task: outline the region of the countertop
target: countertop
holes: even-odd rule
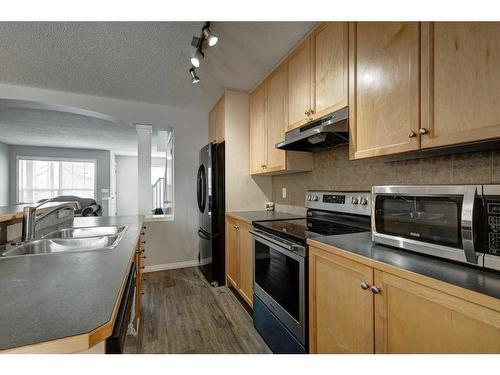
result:
[[[307,241],[312,245],[316,243],[332,246],[337,248],[366,258],[438,280],[488,296],[500,299],[500,272],[490,271],[437,258],[413,253],[403,250],[374,243],[371,238],[371,232],[364,232],[348,234],[318,237]]]
[[[284,220],[295,219],[300,219],[306,217],[303,215],[299,215],[281,212],[273,211],[269,211],[264,210],[260,211],[254,211],[232,212],[227,212],[226,215],[245,221],[252,225],[253,222],[266,221]]]
[[[113,217],[93,217],[75,218],[73,226],[128,225],[123,237],[115,248],[108,250],[70,253],[60,253],[0,258],[0,350],[18,347],[88,333],[112,320],[113,311],[120,294],[121,287],[129,271],[129,265],[134,253],[143,222],[143,216],[117,216]]]

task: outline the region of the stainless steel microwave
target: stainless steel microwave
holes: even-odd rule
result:
[[[484,228],[483,189],[482,185],[429,185],[427,186],[377,186],[372,188],[372,233],[373,241],[384,244],[430,255],[481,266],[483,266],[484,250]]]

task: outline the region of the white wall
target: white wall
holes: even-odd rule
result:
[[[3,143],[0,143],[0,206],[5,206],[9,205],[9,146]]]
[[[151,225],[151,230],[147,229],[147,252],[146,265],[163,264],[196,260],[198,255],[198,248],[197,229],[198,223],[195,179],[198,166],[199,150],[207,143],[208,135],[208,112],[204,110],[164,105],[157,105],[57,91],[10,85],[0,84],[0,98],[28,100],[78,107],[110,115],[116,118],[132,124],[150,124],[158,128],[174,128],[175,144],[174,156],[175,160],[174,172],[175,196],[175,222],[158,222]]]
[[[120,156],[116,155],[116,206],[117,215],[136,215],[138,212],[138,161],[136,156]]]

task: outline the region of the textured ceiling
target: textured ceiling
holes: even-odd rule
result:
[[[208,109],[213,105],[222,92],[223,87],[247,91],[254,87],[270,70],[315,24],[310,22],[216,22],[211,28],[219,37],[219,44],[206,50],[206,56],[198,70],[201,81],[198,85],[192,85],[188,76],[189,61],[192,51],[190,44],[192,36],[200,33],[203,22],[99,22],[95,23],[51,22],[34,23],[0,22],[0,82],[145,102]]]
[[[0,142],[16,145],[76,148],[111,150],[122,155],[135,155],[137,151],[137,134],[133,125],[125,123],[102,114],[85,111],[76,108],[47,105],[38,103],[13,100],[0,100]],[[153,135],[152,153],[155,157],[162,155],[156,151],[156,135]]]

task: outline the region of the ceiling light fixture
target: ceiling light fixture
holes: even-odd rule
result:
[[[212,33],[210,29],[210,22],[206,22],[202,29],[201,35],[198,37],[194,36],[192,39],[191,44],[195,49],[195,51],[190,60],[191,62],[191,67],[189,71],[191,78],[193,84],[198,83],[200,80],[196,73],[196,68],[199,68],[201,64],[201,60],[205,57],[205,55],[202,50],[207,48],[207,44],[210,48],[218,43],[218,36]]]
[[[189,70],[189,71],[191,78],[191,82],[194,84],[200,82],[200,80],[196,73],[196,69],[193,67],[192,66]]]
[[[206,40],[208,44],[208,46],[212,47],[212,46],[216,45],[218,41],[218,37],[214,34],[213,34],[209,28],[209,23],[208,23],[203,27],[202,31],[203,35]]]
[[[201,60],[204,58],[204,53],[198,48],[197,48],[194,54],[191,58],[191,64],[196,68],[198,68],[200,65]]]

